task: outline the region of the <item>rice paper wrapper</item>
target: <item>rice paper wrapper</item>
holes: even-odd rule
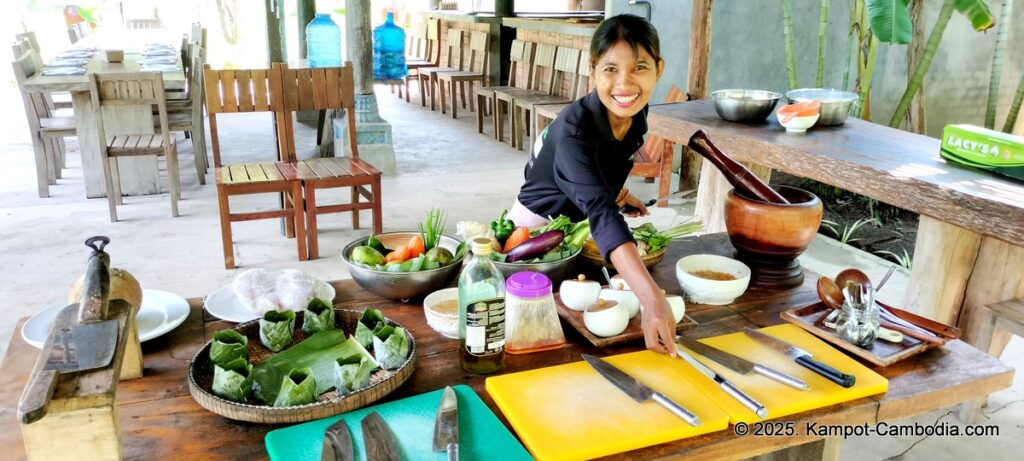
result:
[[[259,330],[261,342],[266,348],[274,352],[278,352],[286,348],[293,341],[294,331],[295,313],[292,311],[269,311],[259,320],[260,330]]]
[[[274,402],[273,406],[278,407],[303,405],[315,402],[317,397],[317,388],[313,372],[311,368],[303,368],[290,371],[283,379],[279,392]]]
[[[383,369],[395,369],[400,367],[406,360],[410,351],[410,345],[404,329],[389,327],[394,329],[383,339],[377,335],[373,336],[373,353],[376,360]]]
[[[222,366],[215,364],[212,388],[213,393],[218,396],[236,402],[244,402],[248,399],[253,387],[253,377],[252,372],[253,366],[248,364],[245,359],[238,358]]]
[[[342,357],[337,360],[335,366],[335,374],[337,379],[336,390],[339,395],[345,395],[369,386],[370,382],[371,373],[377,366],[369,357],[358,355],[355,356]]]
[[[229,329],[220,331],[214,333],[210,351],[211,368],[217,365],[223,367],[237,359],[243,359],[246,363],[248,360],[248,338],[235,330]]]
[[[328,330],[335,329],[335,313],[333,308],[319,299],[312,299],[304,313],[302,329],[308,336],[319,332]]]

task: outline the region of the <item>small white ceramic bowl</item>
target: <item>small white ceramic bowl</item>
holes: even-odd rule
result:
[[[602,300],[595,303],[584,311],[583,318],[586,328],[594,334],[603,337],[609,337],[617,335],[623,332],[628,325],[629,317],[627,310],[624,306],[614,301],[604,301]]]
[[[425,315],[429,326],[446,337],[453,339],[458,339],[458,332],[459,328],[458,323],[459,318],[458,311],[458,288],[446,288],[434,292],[426,296],[423,302]]]
[[[639,301],[635,294],[631,291],[614,289],[602,289],[599,294],[599,298],[608,301],[615,301],[624,306],[626,309],[630,318],[634,317],[639,312],[640,306]]]
[[[799,116],[791,118],[788,122],[783,122],[784,117],[779,116],[779,122],[785,127],[787,132],[792,133],[804,133],[806,130],[814,125],[820,117],[820,113],[812,116]]]
[[[621,275],[616,275],[610,278],[611,283],[610,288],[615,289],[621,290],[630,291],[631,289],[628,284]]]
[[[562,302],[565,306],[573,310],[580,311],[584,311],[598,301],[599,295],[602,288],[600,284],[596,281],[584,279],[582,275],[577,279],[564,280],[560,285],[559,290],[559,295]]]
[[[685,312],[685,303],[682,296],[672,295],[665,298],[668,302],[671,309],[676,325],[680,322],[684,316]]]
[[[676,276],[679,284],[685,292],[688,300],[698,304],[721,305],[729,304],[746,291],[750,280],[750,269],[740,261],[722,256],[706,254],[699,254],[681,258],[676,264]],[[696,272],[706,270],[733,275],[734,280],[713,280],[696,276],[690,272]]]

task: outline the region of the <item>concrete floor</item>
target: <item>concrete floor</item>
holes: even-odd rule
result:
[[[112,265],[130,270],[145,287],[170,291],[185,297],[200,297],[229,282],[241,270],[252,268],[298,268],[311,275],[328,280],[349,277],[337,255],[346,243],[368,233],[369,213],[362,213],[363,230],[352,230],[349,215],[328,215],[320,218],[320,260],[297,262],[295,242],[281,236],[277,223],[260,221],[233,224],[237,270],[224,270],[215,192],[210,174],[207,185],[199,186],[193,167],[191,142],[179,138],[182,185],[181,217],[171,218],[167,195],[127,198],[118,211],[121,222],[109,223],[105,200],[85,200],[76,142],[69,141],[68,167],[47,199],[37,198],[31,146],[17,91],[4,90],[0,102],[12,109],[2,114],[6,130],[0,137],[0,258],[6,279],[0,286],[4,316],[0,319],[0,355],[4,354],[18,319],[65,301],[67,286],[82,273],[88,252],[81,242],[90,235],[109,235]],[[527,154],[476,133],[473,114],[465,110],[457,121],[413,104],[402,102],[378,86],[381,115],[393,124],[398,174],[383,179],[384,231],[413,229],[431,206],[447,211],[449,234],[458,220],[489,221],[512,203],[519,187]],[[1012,388],[991,396],[982,423],[999,425],[1000,437],[974,439],[950,437],[893,438],[856,436],[842,443],[842,459],[1016,459],[1024,449],[1023,378],[1018,376]],[[274,158],[269,114],[219,116],[223,159],[226,163]],[[833,274],[846,267],[860,267],[877,280],[888,266],[883,260],[825,238],[817,239],[802,259],[803,264],[818,273]],[[674,201],[669,208],[654,209],[651,220],[660,228],[692,215],[692,204]],[[879,298],[898,303],[909,275],[901,269]],[[256,209],[271,207],[276,199],[268,196],[233,199],[233,210]],[[946,409],[905,421],[931,425],[944,422],[962,424]],[[1016,367],[1024,364],[1024,343],[1016,337],[1002,358]],[[299,126],[300,156],[314,156],[312,128]],[[628,187],[641,197],[655,197],[657,187],[631,178]]]

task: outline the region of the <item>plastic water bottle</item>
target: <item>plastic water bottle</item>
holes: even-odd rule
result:
[[[334,23],[329,14],[319,12],[306,28],[306,35],[309,66],[312,68],[341,67],[341,36],[339,27]]]
[[[402,28],[394,24],[394,13],[388,11],[385,23],[375,28],[373,32],[373,76],[375,80],[399,80],[407,76],[407,69],[405,61],[405,33]]]

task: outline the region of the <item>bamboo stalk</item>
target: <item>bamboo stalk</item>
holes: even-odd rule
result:
[[[867,60],[860,84],[859,105],[859,118],[866,120],[870,120],[869,98],[871,85],[877,53],[879,41],[872,33],[871,36]]]
[[[828,23],[829,0],[822,0],[819,24],[818,39],[816,85],[819,89],[824,87],[824,65]]]
[[[782,4],[783,8],[783,26],[786,60],[786,65],[790,89],[794,89],[798,88],[797,81],[793,35],[792,12],[792,5],[791,0],[783,0]]]
[[[1012,133],[1023,102],[1024,102],[1024,74],[1023,72],[1017,88],[1002,131],[1006,133]]]
[[[889,127],[898,128],[903,120],[909,107],[913,96],[919,88],[929,67],[944,33],[944,31],[950,20],[954,11],[955,0],[944,0],[939,15],[931,32],[922,58],[906,88],[894,113],[889,123]]]
[[[1008,37],[1010,33],[1010,26],[1012,19],[1013,0],[1003,0],[1002,9],[999,20],[995,48],[993,54],[991,71],[988,92],[988,96],[985,119],[985,127],[989,129],[993,129],[995,125],[996,113],[997,109],[1002,67]]]
[[[908,48],[907,80],[910,79],[924,52],[925,38],[925,20],[924,16],[925,0],[913,0],[910,5],[910,13],[912,28],[912,38]],[[912,100],[907,119],[907,129],[912,132],[922,134],[926,131],[925,103],[926,83],[922,81],[921,85]]]

